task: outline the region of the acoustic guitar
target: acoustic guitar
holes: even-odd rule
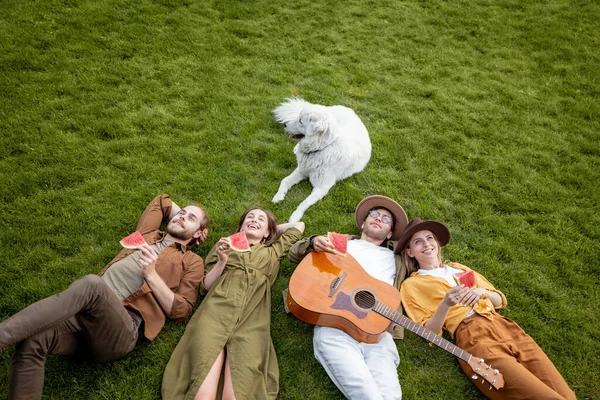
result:
[[[493,387],[500,390],[504,385],[503,375],[497,370],[493,370],[481,359],[473,356],[426,328],[417,324],[397,311],[401,303],[400,294],[396,288],[369,275],[351,255],[341,256],[323,252],[310,252],[297,267],[291,277],[286,301],[287,307],[294,316],[302,321],[315,325],[326,326],[341,329],[358,341],[369,343],[379,342],[389,326],[391,321],[403,327],[445,350],[469,364],[475,373],[471,378],[475,379],[482,378],[482,382],[487,381]]]

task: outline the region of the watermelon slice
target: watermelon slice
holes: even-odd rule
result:
[[[346,256],[347,252],[348,235],[345,235],[333,232],[328,232],[328,239],[334,246],[339,255]]]
[[[456,279],[457,284],[462,284],[469,288],[471,288],[476,286],[476,282],[474,273],[471,269],[469,271],[458,273],[454,275],[455,281]]]
[[[234,250],[240,252],[247,252],[251,250],[245,232],[241,231],[229,236],[230,243],[230,247]]]
[[[135,232],[121,240],[120,243],[124,248],[131,249],[136,249],[146,243],[143,237],[139,231],[135,231]]]

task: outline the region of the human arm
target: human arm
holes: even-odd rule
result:
[[[277,225],[277,233],[280,234],[291,228],[295,228],[299,230],[302,234],[305,230],[305,226],[304,222],[298,221],[300,222],[294,222],[281,224]]]
[[[480,296],[486,295],[485,296],[491,301],[495,308],[497,308],[502,307],[503,303],[503,300],[501,295],[494,291],[488,290],[484,288],[476,288],[472,290]]]
[[[181,209],[175,202],[171,201],[171,210],[169,215],[168,216],[169,221],[171,219],[177,215]]]
[[[473,296],[470,292],[470,290],[463,285],[456,286],[447,291],[444,297],[431,317],[422,325],[425,327],[438,334],[441,332],[449,312],[452,307],[458,304],[464,304],[461,302],[467,302],[463,305],[472,305],[477,302],[472,300],[475,297],[479,300],[479,296]]]
[[[312,241],[312,247],[315,252],[328,252],[333,254],[337,254],[335,247],[327,237],[328,236],[324,236],[320,235],[322,236],[316,236]]]
[[[141,256],[138,262],[142,271],[144,278],[152,290],[154,296],[163,310],[167,315],[171,314],[175,296],[174,292],[170,289],[156,271],[156,260],[158,259],[158,255],[151,246],[145,244],[140,247]]]
[[[157,196],[151,201],[142,214],[138,222],[136,229],[138,231],[143,235],[159,229],[161,224],[164,219],[170,219],[172,214],[172,208],[173,202],[168,194],[162,194]]]
[[[289,250],[288,257],[293,263],[300,263],[305,256],[311,251],[320,252],[328,252],[333,254],[337,254],[336,250],[332,243],[328,240],[327,236],[318,235],[314,235],[302,239],[293,244]]]
[[[451,307],[458,305],[465,307],[471,308],[475,306],[483,295],[487,296],[495,307],[502,305],[502,300],[501,296],[494,292],[481,288],[469,289],[463,285],[459,285],[448,290],[442,301],[432,316],[423,326],[437,333],[441,332]]]
[[[202,285],[205,289],[210,289],[211,287],[222,274],[225,268],[231,250],[230,243],[228,238],[221,238],[215,246],[217,255],[217,261],[211,270],[205,275]]]
[[[469,268],[459,263],[453,262],[445,262],[450,266],[454,268],[460,269],[464,271],[473,271],[475,275],[476,285],[476,289],[471,289],[481,297],[485,299],[489,299],[494,308],[503,308],[507,306],[507,301],[505,295],[501,291],[497,289],[482,275],[476,271]]]
[[[146,287],[150,289],[152,295],[168,318],[175,321],[183,321],[191,315],[199,295],[199,287],[204,274],[204,267],[203,258],[189,250],[182,254],[178,249],[169,247],[163,251],[178,254],[175,258],[169,256],[165,258],[163,253],[152,263],[154,257],[142,254],[138,263],[143,273]],[[155,269],[158,262],[158,271]]]
[[[162,194],[157,196],[147,205],[138,222],[136,229],[138,231],[142,234],[146,242],[153,243],[161,238],[159,229],[163,220],[171,214],[172,202],[168,194]],[[111,265],[120,260],[133,253],[135,251],[131,249],[122,249],[97,275],[102,276]]]

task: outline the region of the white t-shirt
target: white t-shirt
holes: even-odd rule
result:
[[[362,267],[368,274],[377,279],[387,283],[393,285],[396,275],[396,265],[393,251],[384,247],[378,246],[365,240],[359,239],[348,241],[347,251],[351,256],[355,258]]]
[[[454,278],[454,274],[464,272],[464,271],[446,265],[442,267],[431,270],[427,270],[421,269],[417,270],[417,273],[421,275],[429,275],[444,279],[446,280],[448,284],[452,287],[457,286],[456,280]]]

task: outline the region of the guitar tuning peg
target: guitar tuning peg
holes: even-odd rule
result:
[[[492,387],[490,384],[488,391],[489,391],[493,388]]]
[[[499,370],[495,369],[494,371],[494,375],[498,375],[499,374]]]
[[[490,370],[491,366],[490,364],[489,366],[487,366],[486,370]]]
[[[474,380],[476,380],[478,376],[475,374],[474,374],[470,377]]]
[[[483,378],[481,382],[483,385],[485,382],[485,381]]]
[[[487,373],[482,376],[485,378],[487,378],[488,374]]]
[[[480,359],[479,362],[480,364],[484,363],[484,359]]]
[[[478,372],[480,371],[480,368],[476,368],[475,371]]]
[[[494,384],[496,383],[496,380],[492,380],[491,383]]]

